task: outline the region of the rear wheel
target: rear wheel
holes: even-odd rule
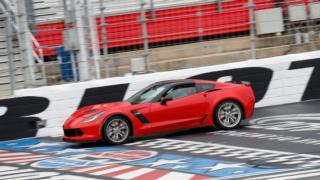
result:
[[[220,103],[216,109],[215,114],[215,125],[221,129],[228,130],[237,128],[240,124],[241,121],[243,117],[243,111],[241,107],[237,102],[230,100],[229,100],[221,103]]]
[[[107,120],[104,125],[102,131],[102,133],[104,140],[111,144],[120,144],[125,143],[128,139],[131,131],[129,123],[127,119],[123,117],[119,116],[114,116]]]

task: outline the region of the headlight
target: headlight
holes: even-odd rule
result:
[[[98,113],[93,115],[82,121],[85,123],[87,123],[95,120],[104,114],[104,112],[100,112]]]

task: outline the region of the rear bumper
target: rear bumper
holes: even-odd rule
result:
[[[245,117],[244,119],[248,120],[252,117],[255,110],[255,98],[252,94],[252,96],[248,98],[248,99],[244,105],[244,109],[245,113],[244,112]]]

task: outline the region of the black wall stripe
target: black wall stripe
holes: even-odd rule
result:
[[[316,99],[320,99],[320,58],[318,58],[316,59],[307,60],[301,61],[296,61],[291,63],[289,70],[296,69],[307,68],[314,67],[314,68],[305,91],[301,100],[303,101],[307,100]]]
[[[31,97],[25,96],[27,97],[12,98],[8,99],[0,100],[0,107],[6,107],[7,109],[4,115],[0,116],[0,140],[6,140],[23,138],[28,137],[34,137],[37,133],[38,129],[37,128],[37,122],[42,120],[37,117],[33,117],[31,116],[42,112],[47,108],[49,104],[49,100],[47,98],[39,97]],[[32,117],[24,117],[26,116],[30,116]]]
[[[86,106],[97,104],[112,102],[118,101],[122,101],[125,95],[129,85],[128,83],[126,84],[122,84],[107,86],[92,88],[87,88],[78,107],[78,109]]]

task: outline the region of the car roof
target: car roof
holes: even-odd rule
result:
[[[178,79],[174,80],[170,80],[160,81],[155,84],[161,84],[166,85],[164,84],[171,85],[187,84],[190,83],[204,83],[213,84],[216,82],[212,81],[205,80],[191,79]]]
[[[216,81],[206,80],[198,79],[194,79],[195,83],[204,84],[216,84],[217,82]]]
[[[178,79],[174,80],[170,80],[160,81],[155,84],[172,84],[170,85],[178,84],[193,83],[195,83],[195,81],[191,79]]]

